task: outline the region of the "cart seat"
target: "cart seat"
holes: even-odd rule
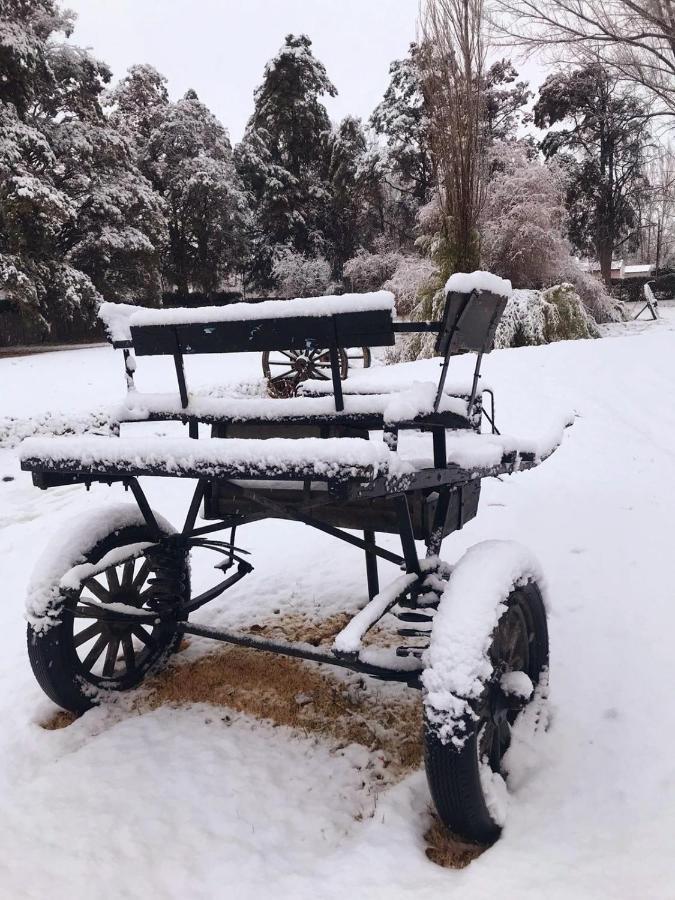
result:
[[[278,479],[324,481],[370,481],[381,475],[411,472],[413,467],[387,448],[385,443],[357,438],[330,438],[214,439],[197,441],[187,438],[122,438],[67,436],[48,438],[30,438],[21,445],[20,456],[22,469],[36,472],[55,472],[82,475],[138,476],[142,475],[257,479]]]
[[[244,423],[257,424],[296,423],[360,425],[369,429],[381,428],[385,425],[419,424],[432,414],[436,388],[432,382],[416,382],[395,393],[365,393],[346,396],[343,411],[336,411],[332,395],[295,397],[284,399],[263,398],[211,397],[207,395],[189,394],[187,407],[183,405],[179,394],[149,394],[130,392],[123,403],[113,411],[113,419],[122,422],[153,420],[195,420],[209,424]],[[433,417],[452,428],[470,428],[472,423],[467,415],[466,399],[445,394],[439,407],[440,416]],[[481,415],[478,407],[473,414]]]
[[[435,471],[432,461],[393,451],[383,442],[357,437],[322,438],[215,438],[197,441],[187,438],[117,438],[89,436],[32,437],[21,443],[20,454],[22,469],[37,473],[59,473],[80,476],[71,480],[82,480],[89,475],[103,481],[107,475],[115,478],[148,475],[200,478],[332,481],[371,481],[381,476],[404,476],[425,470]],[[562,439],[562,426],[541,435],[535,440],[525,441],[504,435],[481,434],[468,430],[447,432],[447,466],[469,478],[518,470],[538,463],[553,452]]]

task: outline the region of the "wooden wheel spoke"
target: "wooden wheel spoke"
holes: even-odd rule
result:
[[[96,597],[103,602],[110,602],[111,598],[109,591],[107,590],[93,577],[88,578],[83,582],[83,586],[87,588]]]
[[[102,633],[101,635],[82,662],[82,665],[86,671],[90,671],[103,652],[108,643],[108,637]]]
[[[120,638],[113,638],[109,643],[103,667],[103,677],[110,677],[114,675],[115,666],[120,644]]]
[[[147,558],[144,560],[132,583],[132,587],[137,590],[146,582],[150,569],[150,564]]]
[[[77,648],[90,639],[101,631],[101,624],[97,621],[82,630],[74,636],[74,644]]]
[[[120,590],[120,584],[118,576],[116,567],[113,566],[105,570],[105,573],[109,588],[110,591],[113,592]]]
[[[135,560],[131,559],[124,563],[122,581],[122,587],[126,588],[130,587],[133,581],[134,570],[135,564]]]
[[[290,379],[290,378],[294,377],[295,372],[289,371],[272,378],[270,382],[277,382]]]
[[[143,643],[147,646],[152,646],[155,642],[151,635],[146,632],[140,625],[132,625],[132,633]]]
[[[135,655],[131,636],[128,634],[122,638],[122,645],[124,656],[125,666],[128,673],[135,668]]]

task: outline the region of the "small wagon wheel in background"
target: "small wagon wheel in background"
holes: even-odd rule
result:
[[[350,367],[357,368],[368,368],[371,364],[371,354],[370,347],[362,347],[346,348],[347,356]]]
[[[289,397],[294,395],[300,382],[308,379],[331,380],[331,367],[329,350],[325,348],[318,348],[313,350],[296,350],[264,351],[262,357],[263,372],[268,381],[269,393],[277,397]],[[338,351],[341,380],[346,379],[349,365],[346,351],[339,347]]]

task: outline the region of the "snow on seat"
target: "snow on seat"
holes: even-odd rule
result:
[[[357,438],[243,439],[211,439],[205,440],[153,438],[70,437],[30,438],[21,444],[20,457],[22,469],[38,472],[53,472],[104,475],[155,475],[193,477],[310,479],[314,480],[363,481],[389,474],[404,474],[413,470],[411,466],[389,450],[384,443]]]
[[[381,418],[384,424],[397,424],[414,420],[432,414],[436,387],[432,382],[414,382],[405,389],[391,393],[369,393],[346,396],[343,411],[336,411],[332,395],[313,397],[306,396],[278,399],[257,397],[253,398],[213,397],[195,394],[189,395],[188,405],[184,407],[178,394],[148,394],[130,392],[121,406],[113,411],[113,418],[123,422],[140,421],[155,418],[197,419],[203,422],[271,422],[326,419],[337,420],[364,417]],[[439,407],[439,413],[451,412],[462,416],[466,416],[466,402],[454,397],[445,395]]]

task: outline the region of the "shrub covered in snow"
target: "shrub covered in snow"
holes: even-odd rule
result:
[[[564,235],[566,218],[564,183],[560,172],[528,157],[527,153],[517,145],[499,144],[499,153],[493,152],[493,163],[498,169],[489,184],[481,216],[481,259],[484,268],[510,280],[516,288],[540,288],[550,285],[560,278],[570,256],[570,247]]]
[[[331,283],[331,267],[325,258],[309,258],[285,247],[277,256],[273,265],[273,276],[277,282],[280,294],[286,297],[306,297],[323,295]]]
[[[389,250],[384,250],[380,252],[370,252],[364,249],[360,249],[353,258],[346,262],[343,269],[343,275],[346,285],[351,292],[365,292],[379,289],[383,284],[393,276],[402,258],[400,253]]]
[[[509,300],[496,334],[495,347],[502,348],[544,344],[557,341],[590,338],[598,335],[596,324],[587,311],[573,285],[565,283],[541,291],[531,290],[515,290]]]
[[[396,299],[397,315],[407,317],[417,305],[420,294],[430,286],[436,275],[436,268],[431,260],[422,257],[411,255],[402,255],[391,277],[381,285],[382,289],[391,291]]]

